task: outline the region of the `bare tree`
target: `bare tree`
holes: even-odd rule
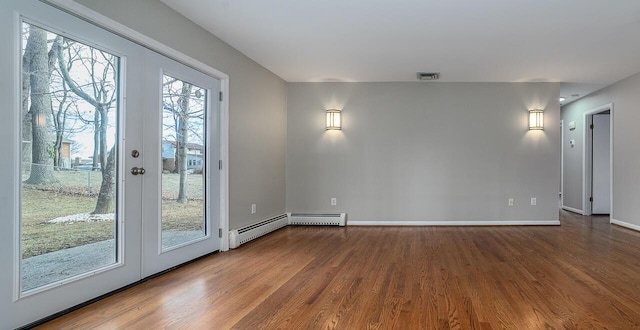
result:
[[[86,120],[83,116],[83,112],[80,108],[81,99],[71,91],[58,67],[54,64],[54,70],[51,79],[51,87],[56,89],[51,91],[52,99],[52,104],[51,113],[55,138],[53,149],[54,153],[54,165],[58,168],[63,167],[62,156],[62,147],[65,140],[71,138],[76,134],[87,130],[89,125],[93,125],[93,120]],[[71,70],[76,62],[80,60],[79,53],[75,51],[70,47],[59,47],[55,45],[60,53],[64,52],[64,56],[66,60],[66,71]]]
[[[107,159],[107,132],[109,119],[108,113],[113,104],[117,101],[117,92],[115,86],[110,86],[109,82],[115,80],[118,71],[115,69],[117,57],[93,48],[87,47],[88,56],[82,57],[80,63],[84,68],[87,73],[90,80],[85,86],[81,86],[70,76],[70,70],[67,66],[67,60],[61,51],[58,54],[58,61],[61,75],[72,92],[94,107],[94,160],[93,164],[94,168],[104,170]],[[75,42],[64,38],[63,42],[69,45]],[[62,41],[57,47],[62,48]]]
[[[50,135],[50,119],[49,112],[51,108],[50,83],[52,64],[51,59],[57,55],[55,47],[48,51],[47,32],[31,25],[24,52],[23,63],[29,65],[23,69],[29,74],[29,100],[23,100],[23,107],[26,102],[30,101],[29,111],[31,135],[31,159],[32,165],[30,176],[24,183],[36,185],[49,184],[57,182],[53,172],[53,158],[49,150],[51,146]]]
[[[188,165],[188,151],[190,147],[195,147],[196,143],[190,143],[190,136],[202,142],[202,138],[197,127],[201,128],[202,124],[198,124],[198,118],[201,122],[204,115],[204,103],[200,99],[202,95],[201,89],[181,80],[165,76],[163,97],[163,110],[165,113],[163,122],[165,131],[173,131],[173,138],[175,138],[175,170],[179,175],[179,185],[177,203],[186,203],[188,200],[187,185]]]
[[[106,213],[113,212],[113,194],[115,182],[113,172],[115,168],[115,146],[111,148],[111,152],[107,152],[107,134],[109,122],[109,111],[114,103],[117,102],[117,89],[110,83],[116,81],[117,73],[116,66],[117,58],[110,54],[81,44],[77,44],[71,40],[64,38],[56,43],[58,50],[57,57],[58,67],[62,78],[69,90],[94,108],[94,117],[92,122],[94,126],[94,141],[93,164],[94,170],[100,169],[102,174],[102,183],[95,209],[93,213]],[[89,80],[83,83],[77,81],[71,76],[72,64],[72,58],[76,58]],[[66,59],[63,50],[63,46],[68,49]]]
[[[111,149],[107,158],[106,165],[102,173],[102,181],[98,196],[97,202],[93,214],[102,214],[109,213],[114,211],[114,204],[115,160],[115,146],[111,148]]]
[[[188,122],[190,97],[192,86],[193,85],[183,82],[178,103],[178,124],[176,128],[177,136],[177,152],[179,163],[178,174],[179,172],[179,191],[177,199],[177,202],[182,204],[187,202],[187,187],[186,183],[187,175],[187,148],[188,139],[187,130]]]
[[[62,95],[58,98],[56,98],[57,93],[53,93],[53,97],[57,99],[57,107],[52,105],[51,109],[51,113],[55,134],[55,139],[53,147],[54,164],[55,168],[59,168],[63,166],[62,159],[62,147],[67,127],[67,121],[69,110],[75,104],[69,100],[70,98],[69,91],[66,87],[66,85],[63,81],[63,90]]]

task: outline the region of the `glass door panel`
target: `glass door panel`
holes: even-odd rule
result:
[[[204,237],[206,233],[206,215],[205,210],[206,190],[206,132],[208,93],[206,89],[163,73],[162,80],[162,170],[161,181],[162,191],[161,202],[162,206],[161,225],[162,248],[165,249]]]
[[[21,291],[28,291],[114,264],[117,260],[116,247],[117,232],[116,199],[118,188],[116,182],[119,103],[119,76],[120,58],[112,54],[28,23],[22,23],[22,113],[21,256]]]
[[[145,208],[143,215],[143,277],[148,276],[219,249],[220,239],[218,234],[219,222],[218,192],[219,188],[219,170],[211,166],[213,158],[216,165],[219,158],[219,148],[211,147],[219,145],[218,115],[219,102],[211,100],[212,95],[217,96],[220,90],[220,81],[201,72],[156,53],[148,53],[145,59],[145,86],[148,104],[144,107],[155,111],[146,113],[143,130],[145,135],[143,163],[146,171],[143,177],[143,204]]]

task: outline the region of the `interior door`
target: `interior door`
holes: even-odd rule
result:
[[[218,128],[218,81],[100,28],[36,0],[9,0],[0,5],[0,39],[13,41],[0,49],[0,67],[3,73],[0,94],[5,106],[0,126],[3,137],[0,162],[0,194],[0,286],[0,328],[14,328],[58,312],[219,248],[218,188]],[[178,172],[169,171],[170,161],[164,151],[178,159]],[[181,118],[181,108],[187,117]]]
[[[610,212],[610,119],[610,114],[597,114],[593,115],[592,144],[592,195],[593,199],[592,206],[592,214],[609,214]]]
[[[220,245],[219,229],[219,173],[218,169],[219,149],[219,130],[218,125],[220,81],[159,54],[148,52],[146,56],[146,104],[144,149],[145,153],[144,162],[143,203],[146,207],[143,217],[144,238],[143,275],[145,277],[203,255],[218,250]]]

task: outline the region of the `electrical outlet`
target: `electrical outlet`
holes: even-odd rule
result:
[[[257,210],[257,208],[256,204],[252,204],[251,207],[251,214],[256,214]]]
[[[331,198],[330,202],[331,204],[331,206],[336,206],[337,204],[337,198]]]
[[[533,206],[537,205],[537,201],[535,197],[532,197],[531,200],[531,205]]]
[[[508,206],[514,206],[514,198],[509,198],[508,201]]]

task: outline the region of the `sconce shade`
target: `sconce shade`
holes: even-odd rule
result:
[[[544,128],[544,111],[540,109],[529,110],[529,130],[543,130]]]
[[[340,130],[341,128],[341,110],[335,109],[330,109],[326,110],[326,129],[329,130]]]

